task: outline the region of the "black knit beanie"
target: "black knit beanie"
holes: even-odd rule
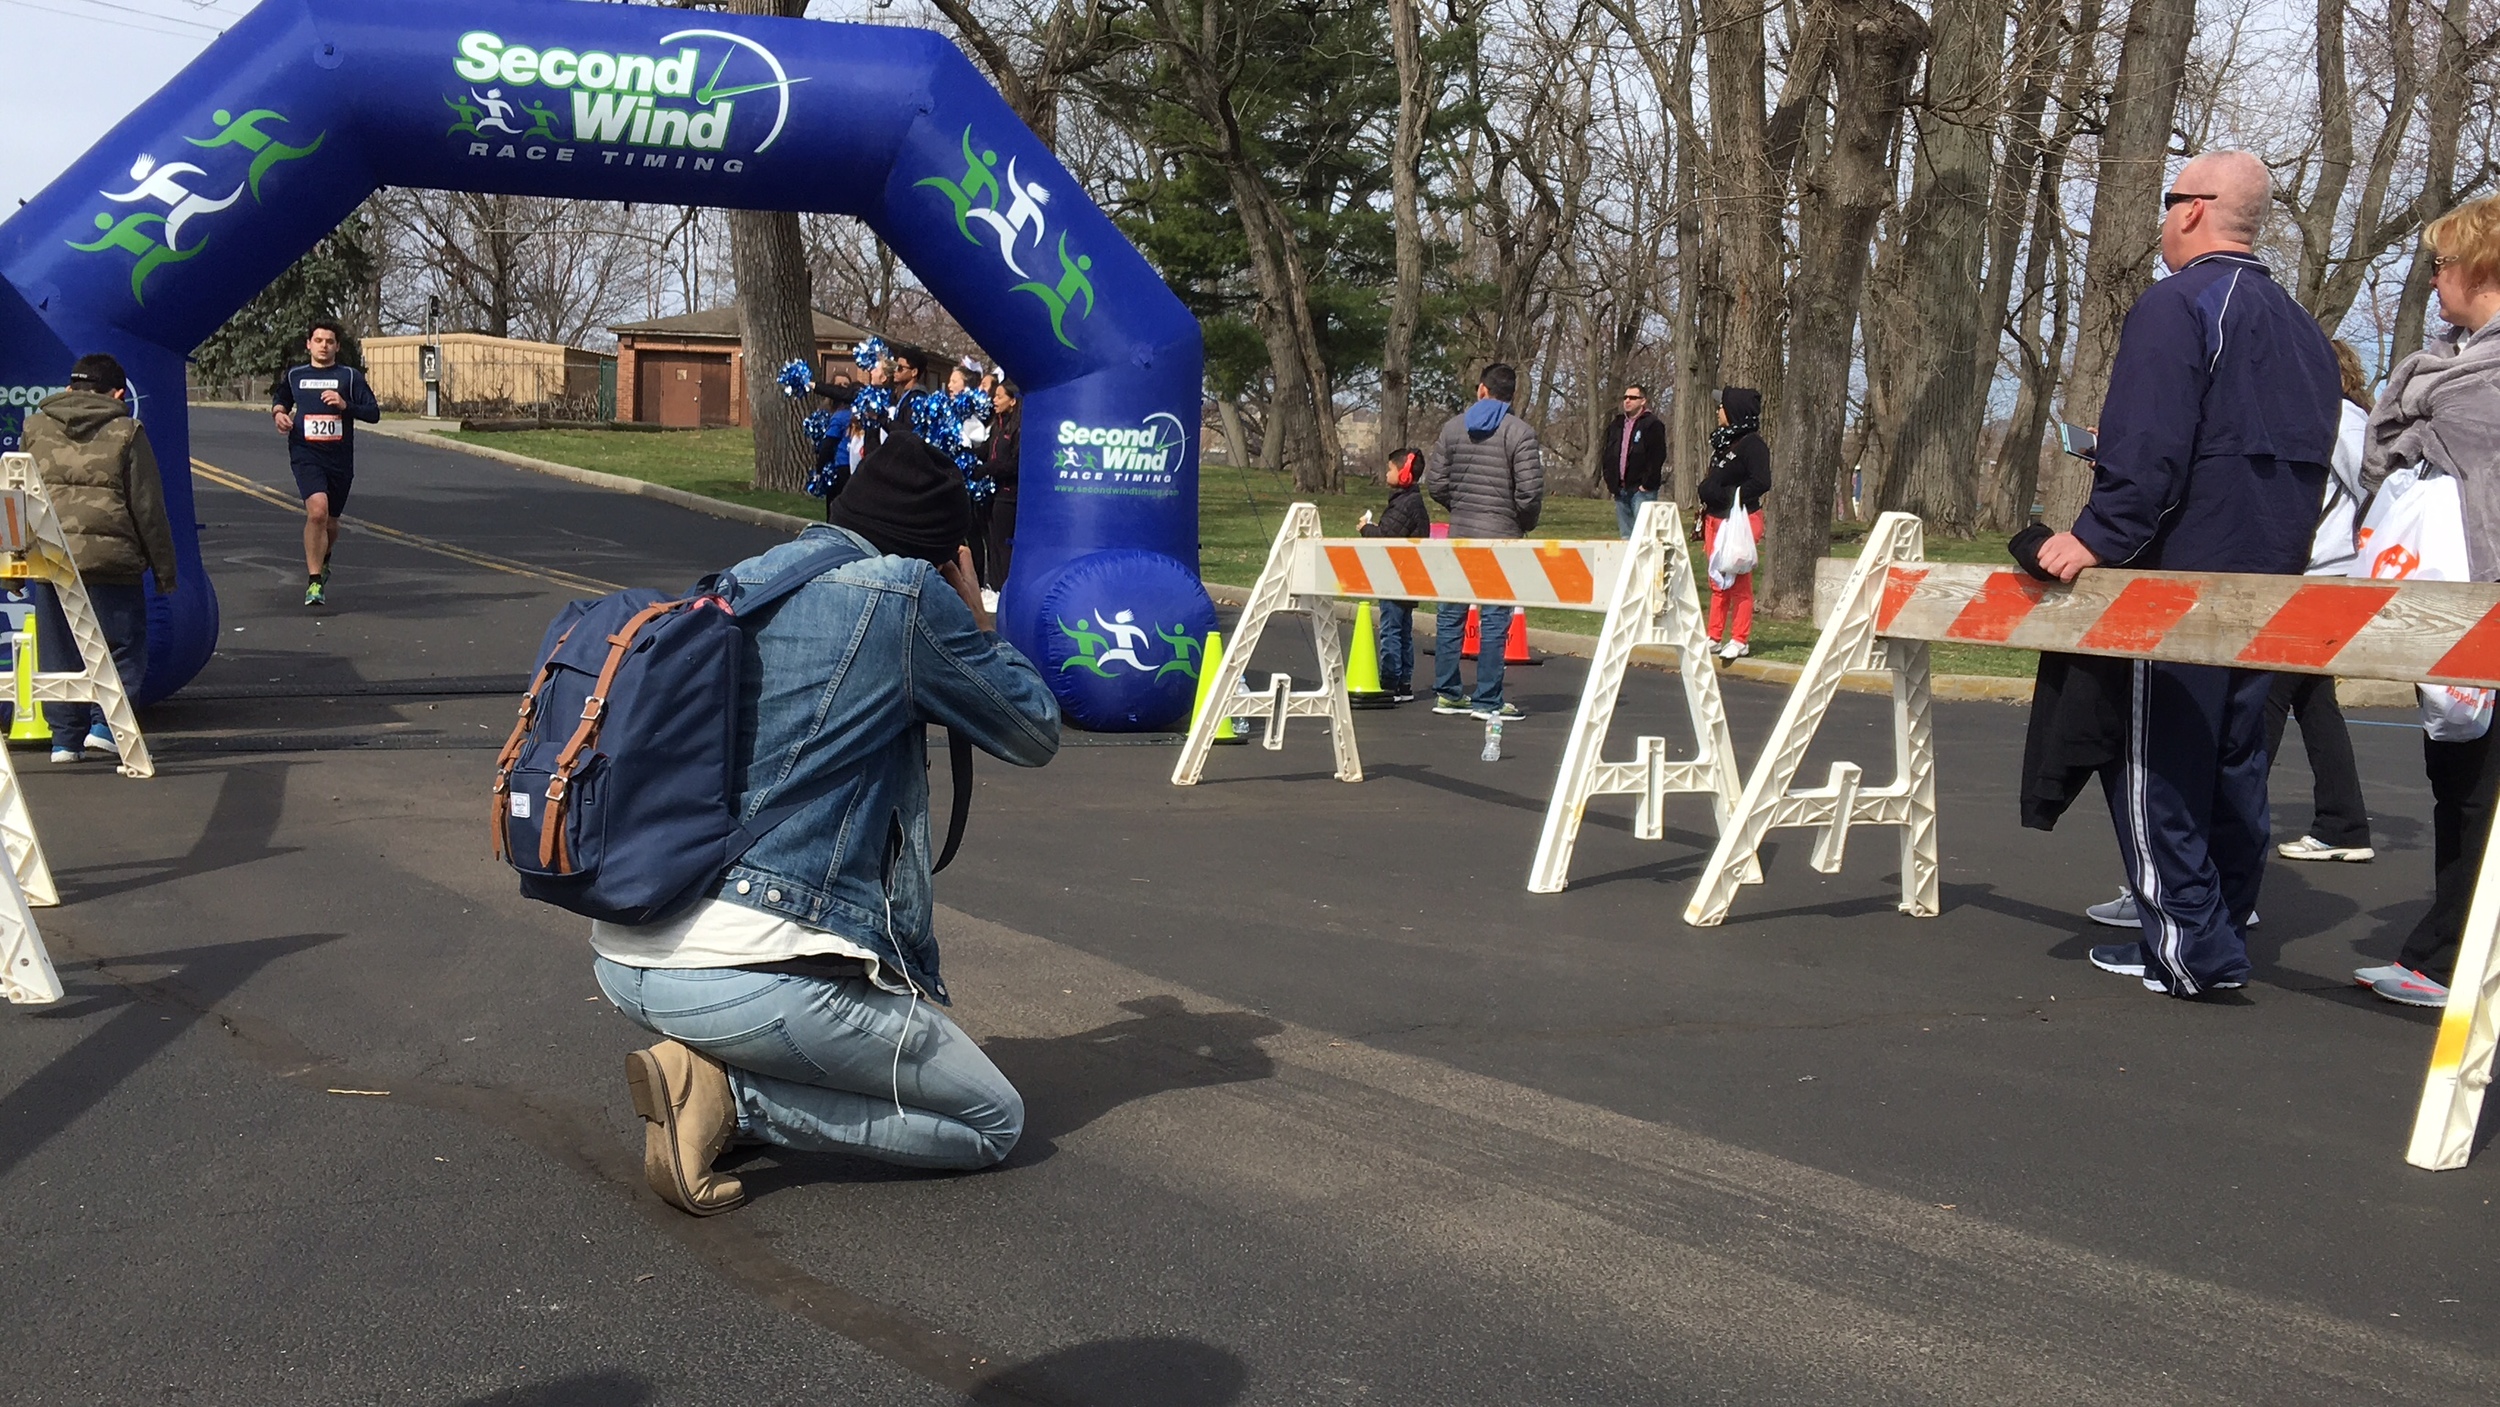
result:
[[[973,518],[970,497],[958,466],[916,436],[898,428],[854,471],[828,511],[828,522],[858,534],[884,554],[921,559],[942,566],[956,561],[958,548],[968,540]]]

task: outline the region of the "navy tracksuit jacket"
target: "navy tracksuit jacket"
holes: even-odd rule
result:
[[[2327,336],[2251,254],[2224,252],[2203,256],[2148,289],[2126,318],[2100,422],[2093,491],[2072,531],[2106,566],[2299,575],[2307,565],[2339,422],[2340,375]],[[2250,969],[2241,928],[2254,909],[2269,842],[2265,717],[2272,675],[2261,671],[2137,662],[2133,672],[2126,751],[2102,778],[2142,920],[2146,979],[2181,997],[2244,982]]]

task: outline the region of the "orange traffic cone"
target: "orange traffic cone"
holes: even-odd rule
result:
[[[1469,606],[1467,612],[1464,629],[1461,655],[1462,659],[1471,660],[1478,658],[1480,651],[1480,620],[1478,608]]]
[[[1504,653],[1505,665],[1540,665],[1545,661],[1540,657],[1531,657],[1528,642],[1528,623],[1524,608],[1514,611]]]

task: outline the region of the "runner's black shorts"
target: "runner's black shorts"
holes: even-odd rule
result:
[[[343,517],[345,505],[352,487],[353,470],[296,460],[291,462],[291,468],[298,488],[299,498],[307,499],[316,494],[327,494],[332,517]]]

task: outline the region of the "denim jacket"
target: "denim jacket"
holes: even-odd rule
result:
[[[979,749],[1018,766],[1041,766],[1058,750],[1059,707],[1036,668],[1016,648],[978,629],[968,607],[932,566],[915,559],[871,556],[824,573],[748,624],[737,733],[745,771],[739,782],[742,818],[790,797],[815,794],[815,800],[762,838],[722,875],[713,896],[862,942],[937,1002],[947,1002],[932,925],[926,724],[954,727]],[[731,568],[741,585],[757,585],[838,535],[875,550],[838,527],[811,526],[795,540]]]

